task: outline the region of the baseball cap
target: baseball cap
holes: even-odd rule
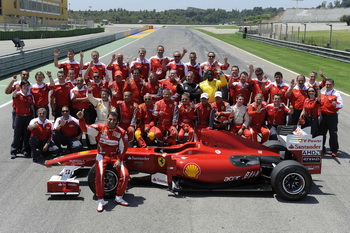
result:
[[[123,74],[120,70],[116,70],[118,71],[115,71],[114,76],[122,76]]]
[[[200,97],[200,98],[204,98],[209,99],[209,97],[207,93],[202,93]]]
[[[221,97],[222,99],[222,92],[221,91],[217,91],[215,94],[215,97]]]

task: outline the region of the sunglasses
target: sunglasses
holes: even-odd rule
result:
[[[179,56],[174,56],[174,58],[181,57]]]
[[[207,57],[214,58],[215,58],[215,56],[209,56]]]
[[[258,73],[255,75],[259,76],[263,75],[263,73]]]
[[[316,92],[314,91],[307,91],[310,92]]]
[[[93,76],[93,78],[99,78],[99,76]]]
[[[61,112],[65,113],[63,112],[70,112],[67,110],[62,110]]]
[[[144,100],[146,101],[147,100],[151,100],[151,98],[145,98]]]

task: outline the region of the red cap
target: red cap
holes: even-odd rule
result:
[[[123,76],[123,73],[119,70],[117,70],[114,74],[114,76]]]

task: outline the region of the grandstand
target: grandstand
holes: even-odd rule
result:
[[[350,8],[335,8],[333,9],[287,9],[277,22],[279,22],[283,23],[298,22],[302,23],[303,22],[339,22],[342,15],[350,15]]]

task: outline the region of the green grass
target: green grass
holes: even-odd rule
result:
[[[204,26],[200,25],[196,25],[198,26],[189,26],[185,28],[189,29],[193,29],[204,28],[208,27],[213,28],[213,27],[217,29],[239,29],[239,27],[232,25],[221,25],[223,26],[217,25],[204,25],[206,26],[202,25]]]
[[[346,49],[350,50],[350,30],[333,30],[332,33],[332,42],[331,47],[334,49],[342,50],[346,50]],[[324,31],[307,31],[306,34],[306,43],[325,47],[329,43],[330,37],[330,33],[329,29]],[[294,32],[293,35],[294,41],[297,42],[297,32]],[[303,33],[304,32],[300,33],[300,41],[303,37]]]
[[[295,51],[288,48],[274,46],[252,40],[239,38],[233,34],[216,34],[203,30],[198,30],[211,36],[256,55],[271,62],[300,74],[307,76],[312,71],[316,71],[323,70],[324,75],[335,80],[335,87],[343,92],[350,93],[349,70],[350,65],[347,63],[337,61],[305,53]]]

